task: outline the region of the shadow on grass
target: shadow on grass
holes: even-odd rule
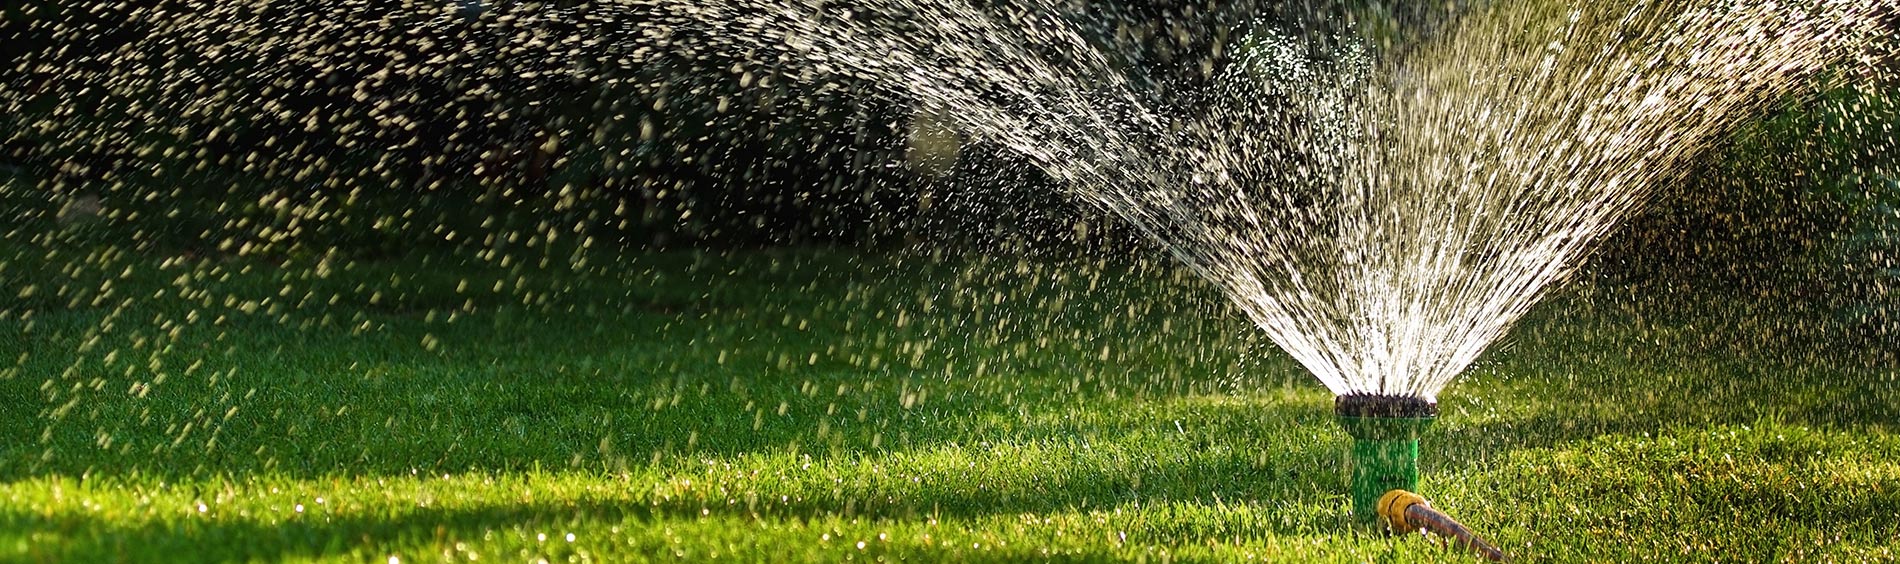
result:
[[[535,546],[549,554],[574,553],[577,548],[586,548],[598,558],[672,557],[675,547],[660,537],[585,539],[594,544],[613,543],[603,547],[563,545],[557,537],[578,521],[653,531],[665,526],[689,527],[698,520],[731,518],[677,507],[602,503],[561,504],[533,503],[458,509],[419,509],[394,516],[358,518],[305,518],[278,523],[244,522],[148,522],[130,527],[104,523],[82,516],[68,516],[51,522],[14,511],[0,510],[0,528],[27,536],[87,530],[93,533],[82,541],[32,547],[25,555],[31,560],[66,562],[169,562],[186,560],[204,562],[270,561],[343,556],[360,547],[387,548],[387,552],[429,557],[415,552],[482,539],[485,533],[516,527],[543,527],[550,540]],[[1069,555],[1038,553],[1035,546],[1015,546],[986,553],[984,560],[1029,558],[1040,561],[1099,561],[1110,556],[1111,544],[1102,543],[1080,548],[1085,552]],[[876,548],[869,554],[895,556],[901,561],[944,561],[962,553],[955,546],[897,543]],[[787,539],[766,537],[726,544],[740,553],[791,555],[798,547],[773,545]],[[742,527],[751,522],[747,517],[711,524],[715,527]],[[796,542],[818,544],[818,530]],[[380,561],[380,555],[369,554],[368,559]]]

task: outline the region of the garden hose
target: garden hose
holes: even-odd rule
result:
[[[1378,516],[1392,532],[1404,532],[1424,530],[1450,539],[1459,547],[1474,551],[1489,561],[1500,562],[1507,560],[1505,555],[1498,549],[1479,537],[1463,525],[1445,514],[1430,507],[1429,503],[1417,494],[1401,489],[1394,489],[1385,493],[1378,502]]]

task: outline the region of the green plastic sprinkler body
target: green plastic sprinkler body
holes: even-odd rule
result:
[[[1338,422],[1353,439],[1350,467],[1351,478],[1350,485],[1354,514],[1363,522],[1378,523],[1377,505],[1381,496],[1392,490],[1416,491],[1418,479],[1419,437],[1436,419],[1437,404],[1422,398],[1363,394],[1349,394],[1336,397],[1335,410]]]
[[[1336,397],[1335,412],[1339,423],[1353,439],[1350,484],[1354,513],[1361,521],[1393,533],[1427,531],[1491,561],[1506,561],[1506,556],[1498,549],[1460,523],[1436,509],[1415,493],[1418,480],[1419,437],[1437,418],[1437,405],[1424,398],[1362,394],[1349,394]]]

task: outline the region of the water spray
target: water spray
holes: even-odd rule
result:
[[[1380,525],[1392,532],[1428,531],[1453,540],[1456,545],[1471,550],[1492,561],[1504,561],[1503,553],[1445,514],[1434,509],[1421,497],[1413,493],[1418,483],[1419,436],[1437,419],[1436,403],[1419,397],[1364,394],[1347,394],[1335,397],[1335,413],[1340,424],[1353,439],[1350,488],[1354,514],[1367,524]]]

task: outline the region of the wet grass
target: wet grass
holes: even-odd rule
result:
[[[1330,421],[1330,396],[1200,286],[1169,267],[802,251],[652,254],[613,259],[562,253],[548,264],[442,253],[370,261],[225,259],[68,248],[9,250],[0,318],[0,561],[343,561],[914,560],[1464,561],[1419,537],[1387,538],[1354,525],[1343,494],[1345,438]],[[1889,561],[1900,548],[1900,390],[1892,364],[1868,359],[1868,344],[1786,338],[1814,317],[1745,306],[1671,308],[1572,293],[1548,304],[1442,398],[1445,415],[1426,441],[1424,494],[1524,561]]]

